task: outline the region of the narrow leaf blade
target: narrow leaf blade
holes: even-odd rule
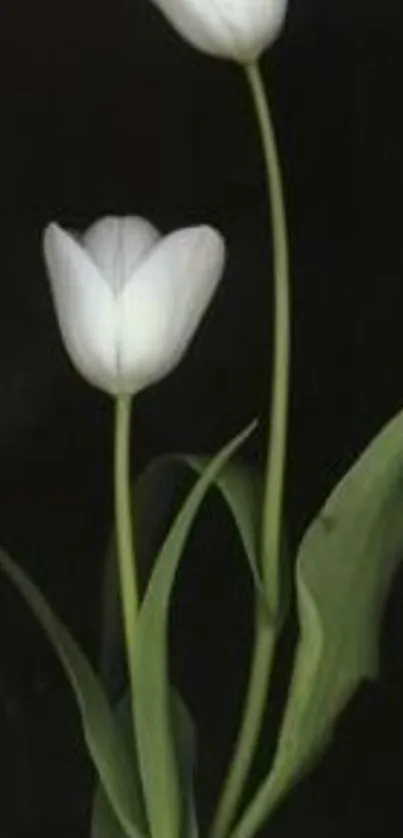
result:
[[[194,796],[193,781],[196,759],[196,736],[195,727],[189,711],[177,691],[171,689],[171,699],[172,719],[181,783],[185,816],[185,827],[181,838],[197,838],[198,834]],[[91,838],[126,838],[107,799],[101,783],[98,783],[95,791],[92,810],[91,827]],[[126,740],[130,745],[130,760],[137,765],[137,755],[132,734],[131,698],[127,688],[117,706],[115,714],[117,724]]]
[[[176,573],[186,540],[201,503],[220,470],[245,440],[252,430],[253,425],[239,435],[221,450],[212,460],[189,494],[174,522],[157,558],[140,612],[137,628],[135,668],[137,687],[135,710],[136,737],[148,818],[152,834],[159,835],[167,834],[173,838],[179,838],[183,824],[180,787],[170,708],[167,644],[169,603]]]
[[[172,520],[178,508],[178,499],[183,493],[182,489],[183,479],[188,471],[200,476],[212,458],[191,456],[177,453],[163,456],[152,462],[139,477],[133,488],[133,514],[136,520],[136,556],[141,580],[146,577]],[[259,568],[259,547],[262,479],[259,473],[243,463],[232,460],[217,474],[212,486],[221,496],[233,520],[242,543],[260,603],[265,607],[265,595]],[[103,591],[101,671],[109,693],[115,701],[121,693],[125,684],[124,642],[122,633],[115,537],[112,533],[106,557]],[[289,600],[289,585],[283,585],[285,594],[282,604],[284,618]]]
[[[4,551],[0,550],[0,567],[16,587],[42,627],[57,654],[71,685],[80,711],[85,738],[89,753],[100,777],[111,804],[126,836],[130,838],[140,838],[145,834],[144,819],[140,799],[139,782],[129,758],[124,739],[120,735],[103,689],[89,662],[65,626],[52,610],[40,591],[18,565]]]
[[[264,607],[267,606],[264,588],[260,573],[259,562],[259,541],[261,520],[262,492],[262,483],[255,471],[239,462],[229,461],[218,474],[214,482],[214,486],[220,493],[233,519],[244,549],[257,593]],[[190,456],[184,458],[184,462],[198,474],[201,474],[208,464],[210,459]]]

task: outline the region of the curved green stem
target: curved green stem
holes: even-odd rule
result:
[[[254,645],[249,675],[249,681],[245,699],[241,725],[235,744],[229,771],[224,784],[210,834],[212,838],[223,838],[230,830],[242,793],[249,771],[258,741],[266,702],[267,686],[269,679],[274,648],[275,638],[273,627],[267,618],[267,612],[262,604],[258,603],[256,609]]]
[[[267,454],[262,526],[262,571],[270,609],[276,621],[279,609],[280,589],[280,548],[288,415],[290,348],[290,302],[288,240],[281,171],[275,136],[264,86],[258,65],[254,63],[245,67],[254,103],[262,141],[267,181],[273,236],[274,286],[274,315],[273,319],[274,337],[270,422]]]
[[[134,695],[134,656],[135,628],[138,609],[138,598],[135,557],[132,523],[132,515],[130,485],[130,426],[132,397],[127,395],[119,395],[116,399],[115,427],[114,474],[115,498],[115,518],[119,575],[124,633],[128,669],[132,700]]]
[[[273,240],[274,282],[274,314],[273,321],[274,337],[270,423],[266,464],[262,516],[261,551],[261,569],[270,618],[257,601],[256,605],[256,619],[253,655],[241,726],[229,769],[212,827],[211,838],[224,838],[230,830],[240,802],[259,738],[267,699],[276,639],[281,618],[282,600],[280,563],[281,557],[282,513],[286,448],[289,388],[290,324],[289,275],[287,230],[281,172],[275,136],[266,95],[259,67],[255,62],[244,66],[253,99],[261,139],[267,184]]]

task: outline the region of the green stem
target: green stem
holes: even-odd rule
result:
[[[244,66],[250,87],[260,133],[263,152],[273,236],[274,286],[274,315],[273,320],[274,338],[270,424],[266,462],[262,517],[261,550],[261,568],[270,617],[257,601],[254,647],[248,685],[240,730],[211,831],[211,838],[225,838],[231,828],[246,782],[258,742],[264,714],[272,667],[276,638],[279,627],[281,603],[281,576],[280,571],[283,497],[287,428],[289,380],[290,309],[287,231],[281,172],[273,126],[259,66],[254,63]]]
[[[132,701],[134,694],[134,660],[135,628],[138,609],[138,598],[132,518],[130,483],[130,443],[131,411],[132,397],[127,395],[119,395],[116,399],[115,428],[114,473],[115,497],[115,516],[119,575],[124,633],[128,670]]]
[[[223,838],[230,830],[245,784],[259,738],[266,701],[267,687],[270,675],[275,639],[273,627],[267,618],[267,613],[262,605],[257,603],[256,610],[254,645],[249,675],[249,679],[240,728],[235,745],[228,773],[221,793],[219,802],[210,833],[211,838]]]
[[[288,241],[281,172],[275,136],[264,86],[258,65],[254,63],[245,67],[254,103],[261,136],[266,172],[273,236],[274,283],[274,315],[273,319],[274,339],[270,423],[267,453],[262,525],[262,570],[268,601],[273,618],[277,619],[280,595],[280,551],[288,411],[290,351],[290,303]]]

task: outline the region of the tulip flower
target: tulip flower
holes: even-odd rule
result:
[[[174,369],[183,356],[212,297],[223,272],[225,253],[224,242],[219,233],[207,226],[182,229],[164,237],[147,221],[138,217],[105,217],[92,225],[80,239],[53,223],[46,228],[44,236],[44,251],[56,310],[65,346],[75,367],[90,383],[113,395],[132,395],[161,379]]]
[[[152,0],[183,38],[199,50],[216,57],[233,60],[239,63],[250,63],[255,61],[261,54],[278,36],[284,21],[288,0]]]

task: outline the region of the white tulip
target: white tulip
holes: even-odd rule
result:
[[[221,58],[230,59],[240,63],[249,63],[255,61],[261,54],[278,36],[285,18],[288,0],[152,0],[160,9],[179,33],[193,46],[206,53]]]
[[[182,358],[213,295],[223,272],[225,253],[223,238],[213,229],[206,226],[182,229],[164,237],[147,221],[138,217],[105,217],[92,225],[80,240],[53,223],[46,228],[44,236],[44,250],[56,311],[65,345],[75,367],[90,383],[111,394],[133,394],[156,382],[173,370]]]

